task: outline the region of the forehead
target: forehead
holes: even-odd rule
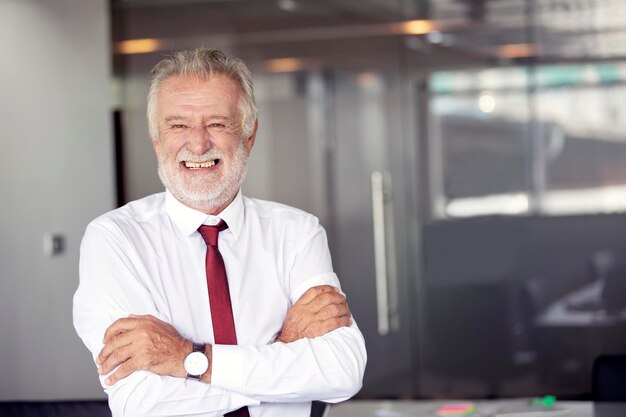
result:
[[[230,112],[236,112],[241,92],[240,87],[233,79],[221,74],[217,74],[209,77],[185,76],[173,76],[163,81],[158,93],[159,113],[170,111],[174,108],[182,110],[198,111],[208,109],[215,111]]]

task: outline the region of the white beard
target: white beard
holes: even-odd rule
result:
[[[225,169],[221,178],[205,179],[198,178],[194,180],[184,175],[179,166],[181,161],[199,162],[214,159],[220,159],[220,165],[224,163],[224,154],[217,150],[210,150],[201,156],[196,155],[185,149],[181,150],[176,157],[176,161],[171,161],[161,153],[158,154],[158,174],[163,184],[177,200],[187,206],[206,213],[215,214],[234,198],[238,192],[245,178],[247,171],[247,151],[244,145],[244,141],[241,141],[234,154],[230,164]]]

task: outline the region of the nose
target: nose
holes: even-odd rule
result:
[[[199,128],[192,128],[187,140],[187,148],[192,152],[197,155],[201,155],[210,149],[211,149],[213,145],[210,134],[205,129]]]

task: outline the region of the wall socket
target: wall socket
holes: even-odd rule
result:
[[[66,239],[65,235],[56,233],[48,233],[44,235],[43,248],[45,257],[51,257],[58,256],[64,253],[66,248]]]

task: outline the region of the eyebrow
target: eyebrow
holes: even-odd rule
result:
[[[172,115],[165,117],[164,121],[165,123],[169,123],[177,121],[185,121],[189,120],[186,117],[178,115]],[[214,115],[209,117],[206,119],[212,121],[217,120],[230,122],[234,119],[226,116]]]
[[[164,122],[168,123],[174,121],[179,121],[186,120],[186,118],[182,116],[174,115],[169,116],[165,117]]]
[[[166,116],[162,123],[169,124],[173,122],[184,121],[185,119],[184,117],[180,116]]]

